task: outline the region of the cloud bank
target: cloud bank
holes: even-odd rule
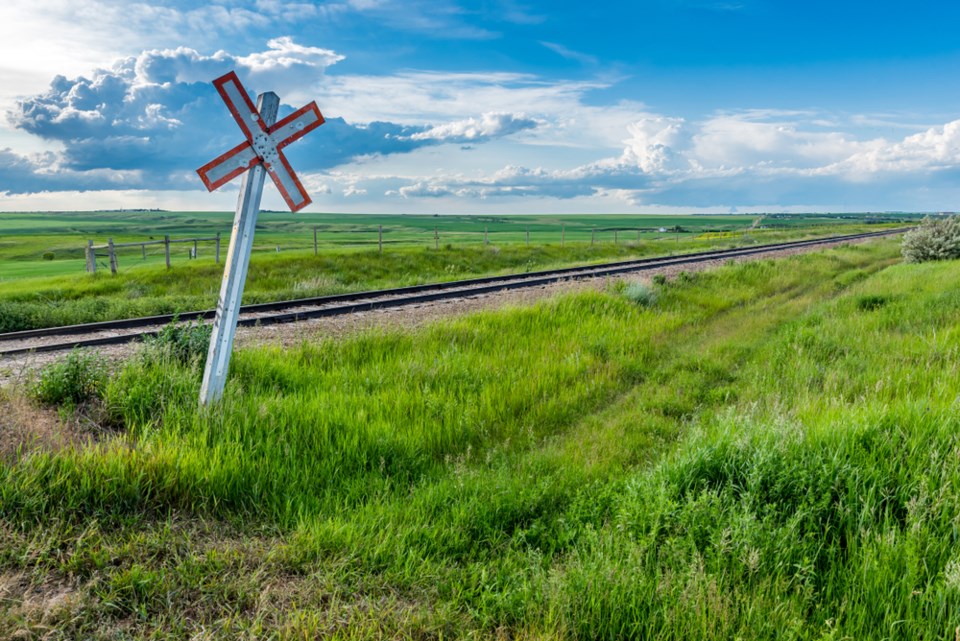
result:
[[[187,47],[149,51],[117,61],[110,69],[99,69],[89,77],[55,77],[46,92],[18,101],[6,118],[16,128],[59,145],[59,153],[23,157],[8,149],[0,155],[0,192],[27,193],[57,189],[113,189],[119,181],[128,187],[158,190],[196,188],[196,180],[191,171],[240,142],[241,135],[210,80],[235,69],[248,89],[272,89],[283,97],[303,92],[302,86],[322,83],[327,69],[344,58],[331,50],[300,45],[287,36],[270,40],[266,50],[239,57],[222,51],[207,56]],[[481,143],[538,126],[522,114],[484,113],[456,122],[434,125],[376,121],[354,124],[329,112],[321,135],[310,137],[310,154],[298,154],[296,169],[307,172],[329,169],[363,157],[407,153],[422,147],[460,142]],[[281,117],[300,105],[283,103]]]
[[[699,122],[649,113],[628,124],[621,153],[567,169],[510,165],[484,176],[443,175],[419,178],[389,190],[388,195],[403,198],[491,198],[516,197],[563,199],[598,196],[614,197],[629,205],[712,206],[759,206],[783,203],[832,204],[855,198],[872,203],[877,193],[907,201],[930,186],[949,184],[960,171],[960,119],[896,140],[877,138],[859,139],[846,132],[826,129],[829,123],[816,113],[746,111],[716,115]]]
[[[292,164],[316,193],[339,201],[448,203],[545,200],[620,203],[624,208],[651,206],[700,207],[852,204],[861,207],[921,209],[934,188],[942,195],[957,193],[952,184],[960,171],[960,120],[918,128],[877,115],[752,109],[718,112],[695,118],[656,112],[637,102],[598,104],[592,93],[612,86],[613,80],[548,81],[528,74],[497,72],[451,73],[407,71],[388,76],[340,75],[335,72],[345,56],[329,49],[300,44],[289,36],[271,39],[263,50],[240,56],[222,50],[207,55],[190,48],[154,49],[120,60],[85,77],[56,76],[45,91],[20,100],[6,116],[13,127],[51,143],[55,151],[30,156],[0,149],[0,191],[9,194],[96,190],[201,191],[193,170],[240,142],[240,133],[209,80],[235,69],[249,90],[273,89],[285,100],[281,116],[316,95],[328,122],[304,144],[289,148]],[[261,2],[260,11],[282,12],[282,4]],[[877,121],[897,134],[877,135]],[[542,43],[561,55],[566,50]]]

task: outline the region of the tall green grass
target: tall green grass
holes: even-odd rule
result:
[[[102,578],[139,618],[141,631],[195,631],[170,602],[212,580],[188,562],[139,554],[133,542],[172,514],[225,519],[242,528],[278,528],[285,536],[269,553],[271,567],[292,575],[322,573],[339,600],[358,604],[348,623],[333,627],[314,611],[294,609],[277,629],[221,614],[242,596],[217,601],[196,625],[237,634],[380,636],[514,636],[607,639],[951,638],[960,622],[960,425],[958,264],[899,265],[895,243],[885,241],[782,260],[732,266],[660,284],[653,300],[612,291],[561,297],[534,307],[483,313],[418,329],[310,344],[287,352],[265,349],[239,351],[222,409],[209,414],[196,406],[199,366],[152,353],[130,363],[109,382],[104,399],[116,420],[128,426],[130,437],[80,451],[42,454],[0,467],[0,521],[34,542],[19,544],[41,567]],[[75,542],[39,555],[44,530],[113,531],[102,535],[99,556]],[[396,601],[411,603],[420,616],[408,617]],[[115,571],[102,557],[112,554],[124,560]],[[24,557],[7,555],[5,566],[22,567]]]

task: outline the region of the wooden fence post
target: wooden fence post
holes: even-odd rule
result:
[[[215,261],[217,265],[220,261],[220,232],[217,232],[215,240],[216,245],[215,252]]]
[[[146,253],[145,244],[141,244],[142,256],[142,258],[145,262],[146,258]]]
[[[382,225],[378,225],[378,250],[381,254],[383,250],[383,238]]]
[[[166,268],[169,269],[171,265],[170,254],[170,236],[166,234],[164,238],[165,250],[165,256]]]
[[[595,225],[592,229],[591,238],[591,245],[594,245],[595,241],[595,232],[596,230]]]
[[[95,252],[92,240],[88,240],[86,251],[86,272],[95,274],[97,269]]]
[[[116,250],[115,252],[114,244],[112,238],[108,238],[108,244],[109,262],[110,264],[111,274],[116,275],[118,266],[117,263]]]
[[[566,225],[562,224],[561,229],[561,246],[563,247],[565,243],[565,226]]]
[[[438,229],[435,225],[434,241],[435,239],[435,249],[439,249],[439,240]]]
[[[530,239],[529,225],[526,228],[526,245],[529,245]]]
[[[618,230],[614,230],[614,233],[615,245],[618,245]]]
[[[194,242],[193,253],[193,257],[195,260],[198,256],[198,242],[195,238]]]
[[[488,227],[485,226],[484,231],[484,245],[488,245],[489,244],[488,237]]]
[[[317,229],[315,226],[313,229],[313,241],[314,255],[316,256],[318,253]]]

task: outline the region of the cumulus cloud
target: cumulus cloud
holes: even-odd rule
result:
[[[461,143],[476,142],[502,136],[508,135],[537,127],[537,121],[520,115],[505,113],[485,113],[479,118],[470,118],[432,127],[410,136],[411,140],[419,141],[432,140]]]
[[[622,153],[568,169],[551,169],[509,165],[484,177],[441,176],[421,178],[390,193],[405,198],[437,198],[452,197],[485,198],[517,196],[563,199],[585,197],[612,196],[632,205],[716,206],[722,204],[749,206],[780,203],[831,204],[857,197],[868,200],[881,184],[888,197],[909,198],[924,186],[952,180],[960,173],[960,119],[892,142],[884,139],[859,140],[842,131],[822,131],[833,123],[814,113],[749,111],[737,114],[719,114],[699,122],[645,113],[628,126]]]
[[[384,193],[397,199],[614,198],[629,204],[745,205],[788,202],[829,203],[878,193],[877,186],[907,194],[960,172],[960,120],[906,134],[890,125],[886,139],[867,126],[879,117],[798,111],[747,110],[712,114],[698,119],[655,113],[635,101],[602,106],[588,99],[589,92],[611,85],[600,81],[551,81],[525,74],[409,71],[390,76],[359,76],[330,73],[344,58],[333,50],[300,44],[288,36],[271,39],[263,50],[241,55],[220,51],[208,55],[186,47],[147,50],[84,77],[56,76],[46,90],[19,101],[6,117],[19,130],[50,142],[57,152],[32,156],[0,151],[0,188],[11,194],[52,189],[202,189],[192,170],[239,143],[240,133],[209,81],[234,68],[250,90],[275,90],[284,100],[280,117],[316,96],[328,122],[304,143],[288,147],[291,163],[318,192],[353,199]],[[387,159],[417,152],[417,162],[384,170]],[[256,7],[259,12],[282,11],[281,5],[265,0]],[[357,173],[347,180],[332,169],[350,165]],[[375,0],[364,0],[364,11],[376,11]]]
[[[814,167],[858,152],[876,143],[857,141],[840,131],[824,131],[808,128],[812,124],[816,127],[820,122],[812,123],[794,120],[795,114],[771,114],[749,111],[741,114],[719,115],[704,122],[692,138],[693,154],[700,163],[708,167],[750,166],[762,163],[784,167]]]
[[[836,174],[845,175],[858,180],[868,179],[876,174],[909,173],[960,168],[960,120],[955,120],[942,126],[930,128],[923,132],[909,136],[898,142],[877,141],[866,148],[844,159],[822,168],[818,173]]]
[[[17,128],[63,146],[58,158],[40,161],[33,170],[52,175],[87,171],[93,183],[96,176],[125,175],[127,180],[142,180],[140,187],[162,189],[198,187],[189,170],[203,164],[239,143],[241,135],[210,81],[234,68],[248,89],[273,89],[279,93],[305,78],[320,81],[328,68],[344,58],[331,50],[300,45],[287,36],[270,40],[266,50],[240,57],[220,51],[208,56],[186,47],[146,51],[138,56],[120,59],[109,69],[99,69],[89,77],[68,78],[57,75],[46,92],[19,101],[7,118]],[[439,125],[409,125],[383,121],[352,124],[327,112],[327,123],[309,139],[309,153],[302,144],[288,148],[297,169],[310,172],[331,168],[360,158],[409,152],[425,146],[466,142],[479,143],[535,127],[537,122],[518,115],[495,113]],[[17,182],[26,187],[49,179]],[[280,117],[292,110],[285,102]],[[33,165],[19,163],[18,171]]]

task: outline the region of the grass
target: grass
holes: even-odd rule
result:
[[[199,363],[148,350],[111,377],[102,395],[106,413],[127,432],[78,449],[28,452],[0,466],[0,575],[1,628],[69,638],[450,638],[730,639],[951,638],[960,622],[960,455],[957,372],[960,361],[960,264],[902,265],[894,241],[881,241],[785,259],[734,265],[657,285],[655,300],[629,295],[629,288],[559,297],[534,307],[482,313],[405,332],[372,333],[289,350],[252,349],[237,353],[221,412],[198,410]]]
[[[287,215],[264,213],[257,232],[259,246],[252,259],[243,301],[249,303],[332,294],[646,256],[876,229],[881,220],[862,216],[800,216],[755,218],[746,216],[659,217],[576,216],[558,217],[379,216]],[[228,214],[179,212],[90,212],[70,214],[2,214],[0,223],[0,333],[51,326],[208,309],[216,305],[223,267],[213,262],[213,247],[200,246],[199,260],[186,260],[187,245],[177,245],[171,270],[165,269],[162,246],[151,246],[144,260],[138,246],[119,254],[120,273],[112,277],[106,267],[93,276],[84,273],[83,247],[88,237],[103,243],[109,234],[116,242],[156,239],[168,234],[208,236],[224,226],[224,256],[230,219]],[[383,225],[390,235],[383,254],[376,250],[376,225]],[[321,253],[313,255],[312,228],[323,227]],[[435,226],[445,234],[437,248],[432,238]],[[679,222],[683,233],[659,233],[661,227],[675,228]],[[483,245],[483,229],[490,229],[491,245]],[[360,243],[340,240],[368,235],[375,235]],[[531,244],[525,242],[525,229],[531,228]],[[55,260],[43,260],[42,255],[52,253]],[[763,229],[751,226],[762,221]],[[596,227],[596,244],[591,242]]]
[[[384,215],[263,212],[258,221],[254,253],[313,251],[315,229],[319,248],[326,250],[357,250],[377,248],[378,228],[382,228],[385,247],[436,247],[435,232],[439,235],[439,246],[478,246],[484,243],[484,233],[492,245],[526,244],[528,231],[531,245],[562,242],[607,244],[619,241],[661,242],[694,239],[715,241],[772,236],[787,232],[882,224],[901,224],[921,219],[917,214],[828,214],[748,216],[744,215],[678,216],[624,215],[522,215],[500,216],[427,215]],[[229,238],[233,215],[229,212],[125,211],[85,212],[0,212],[0,280],[83,273],[84,269],[84,249],[90,239],[100,247],[111,237],[116,243],[215,236],[219,231],[225,243]],[[158,244],[147,247],[145,260],[140,247],[118,250],[121,270],[125,271],[144,265],[160,266],[164,263],[164,248]],[[172,261],[189,265],[187,244],[172,245]],[[204,242],[198,245],[199,256],[203,262],[213,259],[214,243]],[[44,259],[45,253],[53,253],[53,260]]]

